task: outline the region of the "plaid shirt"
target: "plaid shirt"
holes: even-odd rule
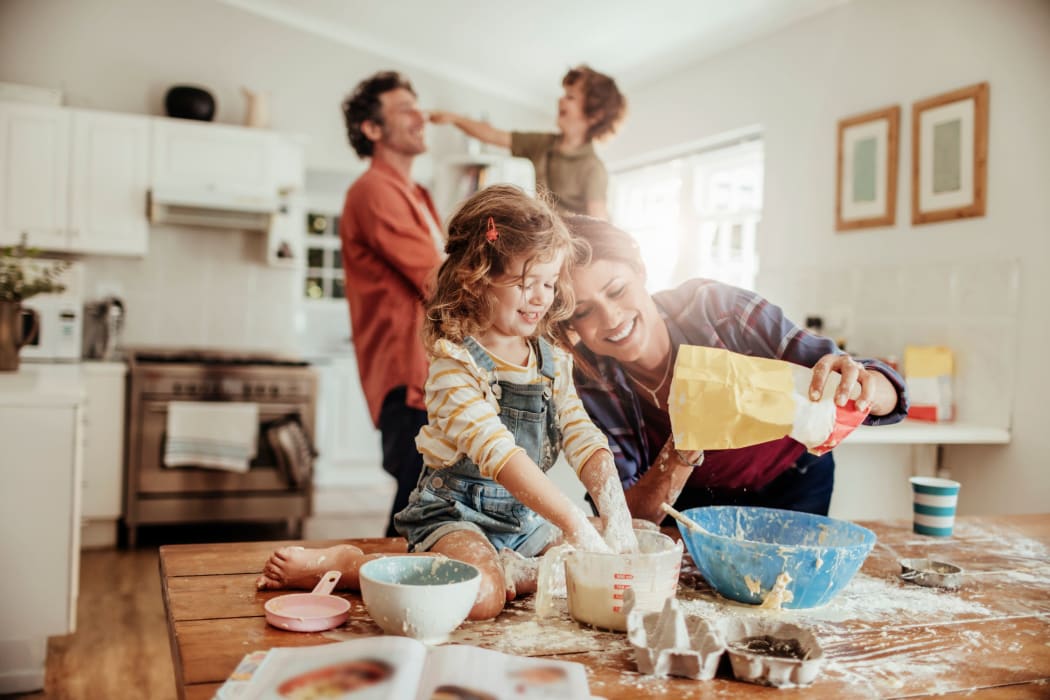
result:
[[[787,319],[780,308],[751,292],[708,279],[693,279],[676,288],[652,295],[668,329],[674,350],[684,344],[721,348],[742,354],[783,360],[810,367],[826,354],[841,352],[832,340],[806,332]],[[623,368],[612,357],[596,356],[581,345],[577,347],[582,361],[577,363],[574,377],[579,395],[594,423],[607,435],[624,489],[630,488],[645,473],[664,444],[651,444],[637,395]],[[706,451],[704,464],[693,472],[688,486],[760,489],[797,462],[818,459],[806,453],[802,445],[788,438],[739,449]],[[884,416],[868,416],[865,425],[893,424],[902,420],[908,412],[904,381],[893,369],[876,360],[857,360],[866,367],[881,372],[896,388],[899,401],[892,412]],[[579,366],[584,363],[592,364],[601,380],[585,374]]]

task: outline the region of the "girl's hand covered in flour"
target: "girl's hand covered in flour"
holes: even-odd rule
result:
[[[634,532],[632,520],[625,504],[621,510],[617,510],[607,515],[603,511],[602,518],[604,540],[611,550],[616,553],[624,553],[638,551],[637,539]]]
[[[601,553],[612,553],[612,551],[595,528],[583,513],[579,511],[579,520],[569,529],[564,531],[565,541],[578,550],[583,551]]]
[[[594,501],[600,515],[605,542],[613,552],[619,553],[637,551],[638,547],[629,511],[611,453],[606,450],[599,450],[587,460],[579,476]]]

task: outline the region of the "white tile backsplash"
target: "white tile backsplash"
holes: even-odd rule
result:
[[[1015,388],[1017,359],[1017,326],[1014,319],[1008,317],[997,319],[981,317],[963,321],[953,329],[948,345],[956,350],[957,376],[966,378],[956,383],[956,396],[959,420],[997,425],[1008,425]]]
[[[921,268],[899,268],[895,271],[896,283],[891,293],[895,298],[891,308],[908,317],[924,319],[935,318],[943,318],[952,312],[952,296],[956,291],[953,279],[953,270],[951,266],[943,265],[928,265]]]
[[[247,300],[241,297],[217,297],[223,302],[207,305],[204,309],[204,332],[209,345],[234,348],[244,347],[246,339],[250,337],[250,317],[254,314],[246,314],[243,310]]]
[[[831,322],[846,317],[847,350],[863,357],[893,357],[902,361],[905,345],[945,345],[953,349],[956,359],[955,385],[957,420],[999,426],[1009,426],[1016,375],[1021,279],[1019,260],[1008,259],[923,264],[862,266],[849,270],[829,269],[825,266],[765,268],[760,272],[758,291],[774,303],[782,306],[792,320],[801,325],[806,315],[823,315],[829,336],[840,332]]]
[[[181,227],[159,226],[151,228],[148,255],[143,259],[85,258],[88,299],[98,296],[96,290],[118,285],[123,291],[127,312],[123,338],[126,345],[160,345],[226,348],[263,351],[298,351],[294,326],[302,303],[299,295],[302,273],[297,270],[265,265],[265,235],[259,232]]]
[[[956,312],[967,317],[981,317],[1000,318],[1005,316],[1016,317],[1019,309],[1020,283],[1020,264],[1017,260],[1006,264],[991,264],[981,261],[958,266],[960,285],[954,300],[957,306]]]

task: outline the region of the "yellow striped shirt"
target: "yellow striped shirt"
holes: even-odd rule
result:
[[[428,421],[415,440],[426,467],[438,469],[450,466],[465,455],[477,464],[482,475],[494,479],[508,460],[523,449],[515,444],[513,435],[500,420],[488,387],[488,374],[479,368],[466,348],[447,340],[440,340],[432,354],[425,392]],[[579,400],[572,378],[572,357],[562,349],[552,346],[555,375],[553,386],[553,399],[557,421],[562,433],[561,448],[568,462],[577,474],[590,456],[598,449],[608,449],[607,437],[594,426]],[[540,372],[535,352],[531,352],[527,366],[516,365],[490,353],[500,380],[520,384],[535,384],[547,381]]]

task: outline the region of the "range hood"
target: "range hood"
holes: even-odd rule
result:
[[[157,187],[147,193],[148,216],[151,223],[265,231],[271,230],[275,215],[281,211],[283,203],[277,195],[271,195],[213,188]]]

